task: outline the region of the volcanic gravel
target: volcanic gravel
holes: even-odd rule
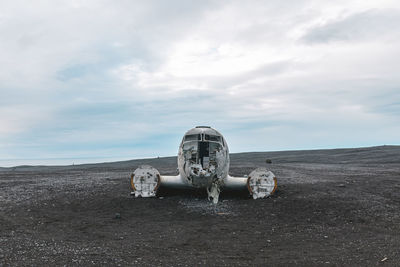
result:
[[[166,265],[179,266],[208,265],[223,266],[293,266],[400,266],[400,146],[382,146],[369,148],[299,151],[242,153],[231,155],[230,175],[241,176],[250,173],[255,167],[267,167],[274,172],[278,179],[278,191],[271,198],[254,200],[245,192],[222,192],[219,203],[215,205],[208,201],[205,190],[169,190],[161,188],[157,198],[133,198],[130,194],[129,175],[140,164],[150,164],[166,175],[176,174],[176,157],[126,161],[122,162],[51,167],[41,166],[23,166],[11,168],[0,168],[0,266],[125,266],[129,265],[150,266]],[[266,164],[266,159],[271,159],[271,164]]]

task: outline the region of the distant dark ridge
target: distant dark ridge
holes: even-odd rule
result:
[[[272,160],[272,164],[297,163],[335,164],[383,164],[400,163],[400,146],[391,145],[357,148],[322,149],[312,150],[299,150],[283,151],[261,152],[254,152],[230,153],[231,165],[237,165],[264,166],[267,158]],[[77,170],[98,169],[104,171],[105,169],[111,171],[116,169],[129,171],[135,169],[137,166],[145,164],[152,165],[160,170],[171,170],[171,167],[176,168],[176,156],[166,157],[143,159],[139,159],[123,161],[104,163],[83,164],[62,166],[32,166],[26,165],[6,168],[0,167],[0,171],[30,171],[39,170],[43,171],[66,170]]]
[[[251,158],[251,163],[264,163],[267,158],[271,159],[273,163],[306,163],[329,164],[345,164],[349,163],[354,164],[379,164],[400,163],[400,146],[388,145],[380,146],[357,148],[322,149],[310,150],[275,151],[271,152],[247,152],[231,154],[231,164],[241,160],[244,161],[249,161],[246,159]]]

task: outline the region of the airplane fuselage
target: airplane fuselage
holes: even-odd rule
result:
[[[226,142],[222,135],[216,130],[206,126],[199,126],[186,132],[179,147],[178,158],[178,165],[179,173],[184,182],[196,188],[209,188],[214,183],[222,184],[228,173],[230,160],[229,159],[229,150]]]
[[[228,146],[224,138],[219,132],[212,128],[207,126],[198,126],[186,132],[179,147],[177,163],[178,165],[179,175],[170,176],[168,175],[161,175],[154,167],[146,165],[139,166],[131,175],[131,181],[132,194],[136,197],[155,197],[159,186],[174,188],[206,188],[209,199],[216,203],[218,202],[219,195],[222,189],[239,190],[243,190],[247,189],[254,199],[267,197],[275,192],[277,185],[277,180],[273,173],[265,168],[258,168],[253,171],[246,177],[233,177],[228,174],[230,162]]]

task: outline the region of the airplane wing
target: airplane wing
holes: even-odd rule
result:
[[[248,189],[247,182],[248,178],[246,177],[235,177],[228,175],[226,179],[224,181],[223,189],[232,190],[243,190]]]
[[[173,188],[182,188],[182,189],[192,187],[187,183],[185,183],[180,175],[179,174],[175,176],[167,176],[161,175],[161,185],[162,187]]]
[[[258,168],[250,173],[248,177],[233,177],[229,175],[227,177],[224,181],[224,188],[231,190],[242,190],[246,188],[253,197],[254,199],[267,197],[271,195],[276,191],[277,187],[277,180],[274,174],[270,171],[265,168]]]
[[[184,181],[180,175],[172,176],[168,176],[160,175],[157,169],[151,166],[147,165],[142,165],[137,168],[131,175],[130,181],[132,190],[131,194],[138,198],[139,196],[146,197],[152,197],[156,196],[156,192],[160,186],[164,187],[177,188],[188,188],[191,186],[184,182]]]
[[[140,196],[145,197],[155,197],[157,191],[160,186],[174,188],[192,188],[189,184],[184,181],[180,175],[172,176],[162,176],[154,167],[147,165],[141,165],[131,174],[131,186],[132,190],[131,194],[134,194],[136,198]],[[277,187],[277,179],[273,173],[265,168],[259,168],[251,172],[248,177],[233,177],[228,175],[222,186],[223,189],[234,190],[243,190],[247,189],[254,199],[267,197],[273,194]]]

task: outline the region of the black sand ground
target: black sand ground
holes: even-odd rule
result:
[[[245,175],[258,166],[266,166],[265,159],[271,158],[273,163],[268,165],[278,178],[279,190],[273,198],[258,200],[250,199],[246,192],[236,193],[223,192],[217,207],[208,202],[204,192],[191,191],[161,190],[160,198],[144,199],[134,199],[129,194],[129,174],[137,165],[145,163],[153,165],[163,174],[176,174],[176,161],[175,157],[113,163],[58,167],[32,167],[0,168],[0,266],[109,265],[163,265],[186,266],[200,265],[317,266],[400,266],[400,146],[382,146],[373,148],[233,154],[231,158],[231,175]]]

